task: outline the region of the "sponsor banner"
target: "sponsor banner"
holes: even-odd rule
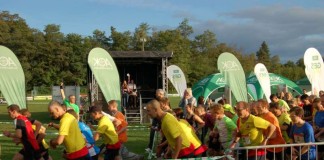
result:
[[[236,100],[237,101],[243,101],[247,102],[248,101],[247,94],[247,89],[245,75],[244,71],[240,63],[236,57],[233,54],[226,52],[220,55],[218,59],[217,65],[218,69],[223,75],[225,79],[226,84],[228,85]]]
[[[25,81],[25,77],[24,72],[20,63],[16,56],[11,50],[4,46],[0,46],[0,88],[1,92],[9,105],[14,104],[18,104],[21,109],[26,108],[26,100]]]
[[[182,97],[184,92],[187,87],[187,85],[185,77],[183,72],[179,67],[175,65],[170,65],[172,66],[167,67],[167,75],[168,79],[169,79],[176,90],[180,96],[181,97]]]
[[[107,51],[101,48],[95,48],[90,51],[90,52],[88,56],[88,63],[91,70],[103,94],[107,102],[111,100],[116,100],[118,104],[119,110],[121,110],[120,105],[121,99],[120,82],[118,70],[114,61],[110,55]]]
[[[269,74],[267,70],[267,69],[264,64],[260,63],[258,63],[254,68],[254,72],[260,84],[264,94],[265,94],[265,96],[269,104],[271,102],[270,97],[271,93],[270,80]]]
[[[304,58],[305,72],[312,86],[312,94],[317,95],[318,97],[320,89],[321,90],[324,90],[324,82],[323,84],[324,70],[323,59],[321,55],[316,48],[309,48],[305,51]]]

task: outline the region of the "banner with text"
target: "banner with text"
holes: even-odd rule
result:
[[[95,48],[90,51],[90,52],[88,56],[88,63],[91,70],[103,94],[107,102],[111,100],[116,100],[118,104],[119,108],[117,109],[121,110],[120,105],[121,100],[120,81],[118,70],[114,61],[110,55],[107,51],[101,48]]]
[[[16,56],[11,50],[4,46],[0,46],[0,88],[1,92],[9,105],[14,104],[18,104],[21,109],[26,108],[26,100],[25,81],[25,77],[24,72],[20,63]]]
[[[180,97],[182,97],[184,92],[187,87],[187,85],[184,73],[183,72],[178,66],[174,65],[171,65],[167,67],[167,76],[178,93]]]
[[[226,84],[229,86],[237,102],[238,101],[243,101],[247,102],[248,101],[247,94],[247,89],[245,75],[244,71],[240,63],[236,57],[232,54],[227,52],[224,52],[219,56],[217,64],[218,69],[224,76]]]
[[[267,70],[267,69],[264,64],[260,63],[258,63],[254,68],[254,72],[259,82],[265,96],[269,104],[271,102],[270,98],[271,92],[270,79],[269,74]]]
[[[305,51],[304,58],[305,72],[312,86],[312,94],[317,95],[318,97],[320,89],[321,90],[324,90],[324,85],[323,81],[324,73],[324,69],[323,60],[321,55],[316,48],[309,48]]]

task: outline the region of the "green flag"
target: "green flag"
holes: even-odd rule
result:
[[[107,51],[101,48],[95,48],[90,51],[90,52],[88,56],[88,63],[91,70],[107,102],[111,100],[116,100],[118,104],[120,110],[121,95],[119,74],[116,66],[113,59]]]
[[[230,87],[232,93],[237,101],[243,101],[247,102],[248,100],[247,95],[247,91],[245,75],[244,71],[240,63],[236,57],[233,54],[226,52],[220,55],[217,63],[218,69],[224,76],[226,84]]]
[[[20,109],[26,108],[26,102],[25,83],[25,78],[23,70],[19,61],[16,56],[11,50],[6,47],[0,45],[0,89],[2,93],[8,104],[8,105],[15,104],[19,105]]]

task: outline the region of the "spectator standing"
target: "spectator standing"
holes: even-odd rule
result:
[[[122,106],[126,108],[127,107],[127,103],[129,98],[129,92],[128,85],[126,80],[124,80],[121,87],[122,93],[122,99],[123,101]]]
[[[191,104],[193,106],[197,106],[197,101],[195,97],[193,97],[191,88],[186,88],[188,89],[185,89],[182,99],[180,100],[179,107],[183,109],[184,113],[184,116],[188,115],[187,114],[186,110],[185,109],[185,108],[187,104]]]

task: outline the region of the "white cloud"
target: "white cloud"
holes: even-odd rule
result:
[[[266,41],[269,46],[272,55],[279,55],[282,61],[295,60],[302,58],[305,51],[308,47],[316,47],[320,52],[324,53],[324,9],[309,9],[298,7],[285,7],[278,5],[274,5],[270,6],[256,7],[229,13],[222,13],[222,21],[218,20],[213,20],[205,21],[194,26],[195,32],[201,33],[205,30],[208,29],[215,32],[218,40],[225,43],[234,44],[239,47],[244,49],[246,53],[256,52],[261,45],[262,41]]]

